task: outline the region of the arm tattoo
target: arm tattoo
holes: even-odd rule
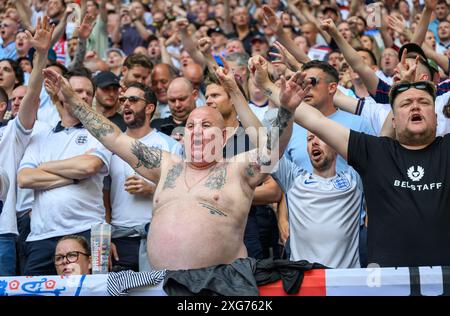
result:
[[[278,127],[279,131],[279,135],[277,136],[281,137],[281,136],[288,125],[289,120],[292,118],[293,113],[290,112],[282,107],[280,107],[278,113],[277,117],[273,123],[272,126],[274,127]],[[268,130],[267,139],[267,149],[270,150],[272,149],[272,134],[271,129]]]
[[[74,61],[70,64],[68,68],[71,69],[78,69],[82,67],[83,67],[84,58],[86,54],[87,42],[87,40],[85,39],[79,39],[77,47],[74,58]]]
[[[272,96],[272,90],[268,88],[265,88],[263,91],[264,95],[268,97]]]
[[[245,170],[248,177],[252,177],[254,176],[261,171],[261,163],[258,161],[257,163],[253,162],[249,163],[249,164]],[[259,159],[259,156],[258,157]]]
[[[73,107],[74,113],[88,130],[92,135],[98,139],[109,134],[114,133],[114,127],[110,121],[103,117],[99,114],[95,112],[91,109],[88,109],[85,104],[77,102]]]
[[[164,183],[163,188],[163,189],[170,188],[174,188],[176,179],[179,177],[182,172],[183,168],[183,163],[179,163],[175,165],[169,170]]]
[[[135,167],[136,169],[143,166],[149,169],[159,168],[161,164],[162,154],[162,150],[158,148],[154,147],[149,147],[140,142],[141,141],[136,140],[131,149],[133,154],[135,155],[138,161],[137,165]]]
[[[214,207],[205,203],[200,202],[199,204],[205,208],[209,210],[210,214],[215,215],[217,215],[227,217],[228,215]]]
[[[223,165],[217,166],[215,167],[212,173],[208,178],[205,183],[205,187],[215,190],[217,190],[223,188],[223,187],[226,182],[227,172],[227,165],[225,164],[221,164]]]

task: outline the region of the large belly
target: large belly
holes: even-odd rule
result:
[[[231,214],[227,216],[212,215],[196,201],[183,201],[183,203],[176,201],[163,205],[153,216],[148,237],[148,252],[151,264],[154,269],[167,269],[174,270],[200,268],[221,264],[230,263],[236,259],[247,255],[243,242],[244,223]]]

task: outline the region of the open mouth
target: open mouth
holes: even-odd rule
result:
[[[320,159],[322,155],[322,151],[318,149],[313,149],[311,153],[312,157],[314,160],[318,160]]]
[[[124,110],[123,113],[124,119],[128,119],[133,115],[133,111],[128,109]]]
[[[413,114],[411,118],[411,121],[414,122],[421,122],[423,120],[421,115],[419,114]]]

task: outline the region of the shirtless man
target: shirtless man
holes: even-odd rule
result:
[[[244,153],[234,158],[237,162],[221,161],[223,146],[227,139],[222,116],[216,109],[201,107],[191,112],[186,124],[185,142],[186,160],[154,147],[148,147],[137,140],[122,134],[115,125],[94,111],[75,95],[67,81],[58,74],[50,70],[45,70],[46,83],[54,85],[55,90],[61,92],[66,102],[83,124],[98,140],[128,163],[140,174],[157,185],[154,195],[154,210],[148,237],[148,252],[151,265],[154,269],[191,269],[231,263],[238,258],[247,257],[247,252],[243,243],[243,233],[255,188],[267,174],[260,173],[261,167],[271,163],[267,154],[274,142],[267,142],[267,149],[263,155],[258,149]],[[279,128],[279,153],[283,153],[292,132],[292,114],[309,89],[301,86],[304,77],[298,73],[281,87],[280,101],[283,105],[273,126]],[[213,141],[218,141],[221,147],[208,151]],[[224,68],[217,71],[227,72]]]

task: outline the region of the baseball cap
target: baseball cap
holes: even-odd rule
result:
[[[404,50],[406,49],[407,51],[407,53],[417,53],[421,56],[426,60],[427,60],[427,58],[424,52],[420,46],[414,43],[409,43],[402,45],[398,52],[398,58],[400,61]]]
[[[113,51],[118,53],[119,54],[123,57],[126,57],[126,55],[121,49],[117,48],[111,48],[106,51],[106,55],[107,55],[111,52]]]
[[[207,34],[209,36],[211,36],[212,33],[219,33],[223,35],[225,35],[225,34],[222,30],[221,28],[217,27],[216,28],[212,28],[208,29]]]
[[[259,34],[255,35],[251,40],[252,45],[255,41],[257,41],[264,42],[268,44],[268,43],[267,39],[263,36]]]
[[[93,79],[93,81],[96,87],[104,88],[109,86],[113,86],[120,87],[120,81],[118,77],[113,73],[109,71],[102,71],[97,74]]]
[[[434,73],[439,72],[439,70],[438,66],[434,60],[428,58],[421,47],[415,43],[408,43],[404,45],[399,49],[398,56],[398,57],[400,61],[404,50],[406,49],[408,54],[411,53],[416,53],[420,56],[421,56],[424,61],[426,61],[428,67],[432,75],[434,75]]]

